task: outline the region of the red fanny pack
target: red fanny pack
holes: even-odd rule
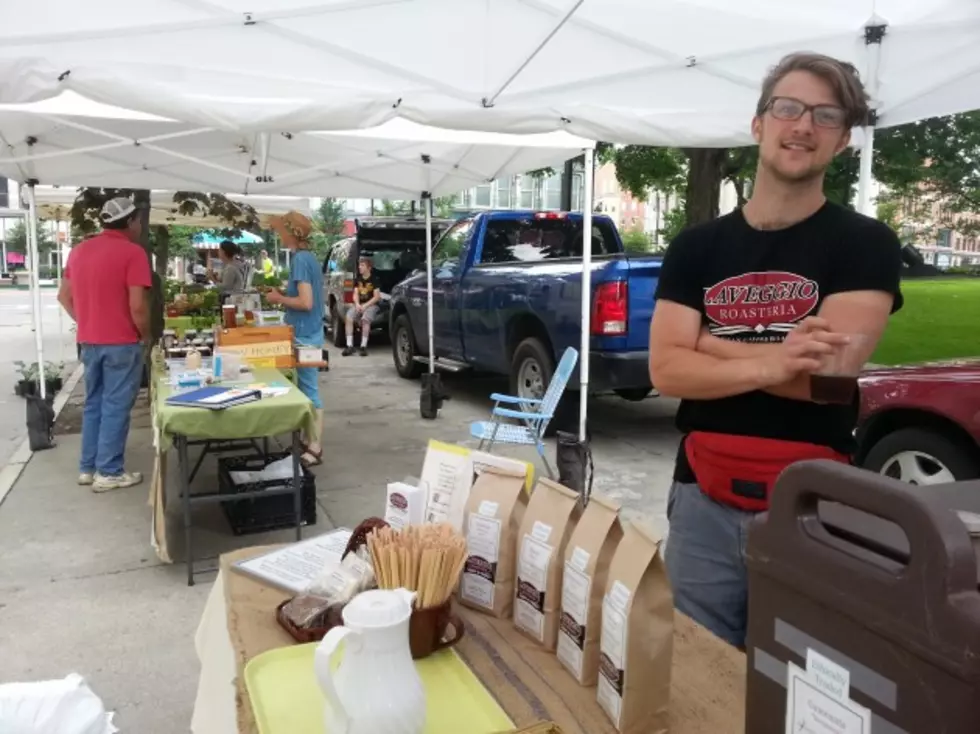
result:
[[[746,511],[766,511],[770,494],[777,477],[788,466],[799,461],[818,459],[829,459],[850,464],[849,457],[828,447],[801,442],[695,431],[685,437],[685,453],[700,488],[711,498],[721,503]]]

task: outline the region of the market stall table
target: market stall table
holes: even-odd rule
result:
[[[191,729],[196,734],[256,734],[257,730],[243,678],[244,665],[265,651],[295,643],[275,621],[275,607],[290,595],[230,569],[233,563],[265,553],[271,548],[248,548],[221,556],[220,569],[194,641],[201,664],[201,675]],[[546,652],[514,630],[512,620],[498,620],[457,607],[467,631],[455,649],[519,728],[543,721],[553,721],[561,727],[563,734],[616,734],[614,729],[595,701],[595,688],[581,688],[560,665],[554,653]],[[745,682],[745,656],[678,612],[675,616],[674,648],[670,710],[672,734],[741,734],[743,730]]]
[[[311,430],[316,419],[312,403],[278,370],[271,368],[255,368],[248,379],[221,383],[230,386],[242,386],[252,384],[276,384],[287,388],[287,393],[217,411],[198,408],[166,405],[172,389],[162,370],[154,366],[152,381],[154,437],[157,454],[151,491],[151,503],[154,509],[152,537],[157,554],[165,562],[171,562],[166,546],[166,453],[172,444],[177,450],[180,490],[184,522],[188,585],[194,584],[193,555],[192,508],[193,504],[234,501],[278,494],[293,494],[297,540],[301,537],[301,508],[302,478],[300,434]],[[227,494],[213,492],[190,494],[191,477],[207,454],[252,448],[258,453],[267,453],[257,448],[256,440],[284,434],[292,434],[293,480],[282,488]],[[188,451],[190,446],[202,446],[202,452],[192,472]]]

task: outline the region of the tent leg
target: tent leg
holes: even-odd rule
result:
[[[583,443],[587,441],[587,410],[589,390],[589,379],[591,332],[591,322],[590,324],[592,296],[591,280],[593,201],[593,184],[594,150],[590,148],[584,151],[583,238],[581,304],[581,338],[579,367],[580,381],[579,438]]]
[[[30,283],[34,316],[36,350],[38,366],[38,392],[43,401],[46,396],[46,381],[44,371],[43,334],[41,299],[39,287],[39,267],[37,213],[35,191],[36,180],[27,181],[27,188],[26,192],[28,207],[28,218],[27,225],[29,260],[31,270]]]
[[[432,205],[431,196],[428,192],[424,192],[422,197],[425,208],[426,236],[427,305],[427,317],[428,373],[422,376],[420,399],[420,414],[422,418],[430,420],[436,419],[443,403],[449,396],[445,393],[441,380],[441,375],[437,374],[435,369],[434,326],[432,243]]]

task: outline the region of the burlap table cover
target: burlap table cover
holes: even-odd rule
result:
[[[555,721],[565,734],[616,734],[595,700],[595,688],[582,688],[566,673],[553,653],[544,652],[531,641],[515,632],[511,621],[494,619],[464,608],[457,608],[466,626],[466,635],[455,648],[519,728],[541,721]],[[678,612],[675,616],[674,656],[671,693],[671,734],[743,734],[745,688],[745,656]],[[268,650],[294,643],[274,619],[274,610],[288,595],[231,569],[233,563],[272,549],[252,547],[221,556],[220,563],[225,586],[229,635],[236,661],[236,706],[240,734],[258,734],[243,678],[244,666],[249,660]]]

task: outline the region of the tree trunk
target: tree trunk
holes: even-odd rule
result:
[[[160,225],[155,228],[154,239],[155,271],[160,277],[165,280],[167,275],[170,257],[169,248],[169,230],[167,226]]]
[[[152,286],[150,296],[150,314],[151,346],[161,340],[164,327],[164,316],[165,310],[163,284],[163,279],[155,270],[151,270],[152,274]],[[147,258],[152,258],[152,251],[150,247],[150,230],[149,225],[150,203],[150,190],[135,190],[133,198],[135,203],[139,210],[142,224],[141,231],[141,243],[147,253]]]
[[[719,212],[719,201],[723,172],[723,167],[727,157],[727,149],[684,149],[689,165],[685,196],[686,224],[690,226],[718,218]]]

